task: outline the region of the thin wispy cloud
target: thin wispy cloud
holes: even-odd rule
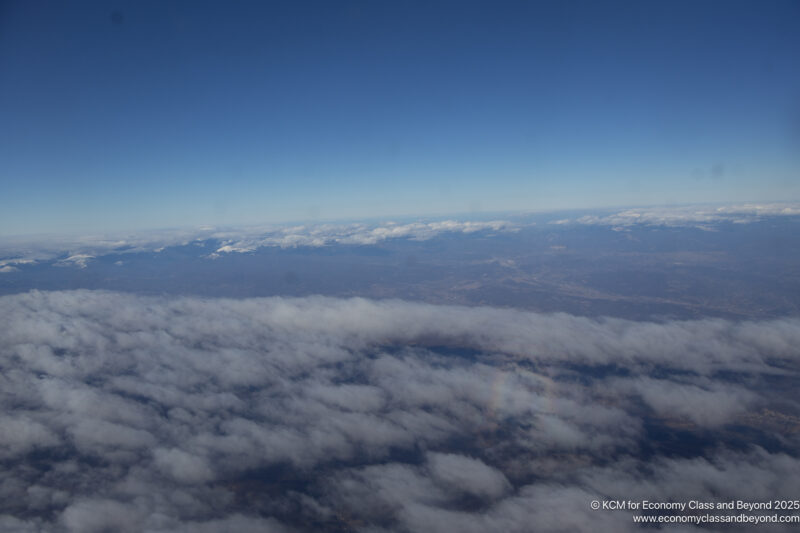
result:
[[[604,215],[586,215],[571,219],[560,219],[550,222],[554,224],[576,224],[612,226],[622,228],[638,225],[681,227],[692,226],[706,229],[715,224],[724,222],[742,224],[757,222],[766,217],[785,216],[800,216],[800,203],[748,203],[722,206],[692,206],[631,208]]]

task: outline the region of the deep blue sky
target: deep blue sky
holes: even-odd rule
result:
[[[800,1],[672,2],[227,2],[0,2],[0,234],[65,231],[100,231],[203,224],[246,223],[390,215],[742,200],[797,200],[800,190]]]

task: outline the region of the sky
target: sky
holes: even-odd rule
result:
[[[0,235],[123,230],[213,224],[227,224],[703,202],[798,200],[800,194],[800,1],[729,2],[715,1],[639,2],[16,2],[0,1]]]

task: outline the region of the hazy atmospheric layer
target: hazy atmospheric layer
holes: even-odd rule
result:
[[[0,236],[0,273],[13,272],[40,261],[56,260],[55,265],[84,267],[96,257],[112,254],[160,251],[171,246],[183,246],[195,242],[215,241],[220,245],[205,258],[212,259],[228,253],[245,253],[268,247],[288,248],[342,245],[357,245],[368,246],[395,239],[428,240],[444,234],[487,232],[516,232],[521,228],[539,223],[555,225],[573,224],[610,226],[620,228],[638,225],[709,228],[715,224],[727,222],[743,224],[756,222],[766,217],[787,217],[800,215],[800,203],[753,203],[745,204],[707,205],[633,208],[620,210],[602,210],[565,218],[561,214],[507,213],[504,220],[466,220],[462,219],[339,223],[229,227],[204,227],[109,234],[87,234],[79,236]]]
[[[313,297],[249,299],[156,298],[97,291],[33,292],[0,298],[0,427],[0,529],[7,531],[517,531],[632,530],[631,512],[593,512],[588,505],[593,499],[711,500],[795,498],[800,491],[798,449],[799,406],[794,397],[800,360],[800,322],[796,317],[760,322],[712,320],[652,323],[401,302]]]

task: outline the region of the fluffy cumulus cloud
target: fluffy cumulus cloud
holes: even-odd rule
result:
[[[7,531],[365,531],[633,531],[632,511],[592,511],[591,500],[707,501],[793,499],[800,493],[798,452],[799,406],[795,398],[800,352],[800,321],[794,318],[752,323],[715,320],[653,323],[529,313],[515,310],[437,306],[397,301],[321,298],[214,299],[149,297],[93,291],[27,293],[0,298],[0,529]]]

